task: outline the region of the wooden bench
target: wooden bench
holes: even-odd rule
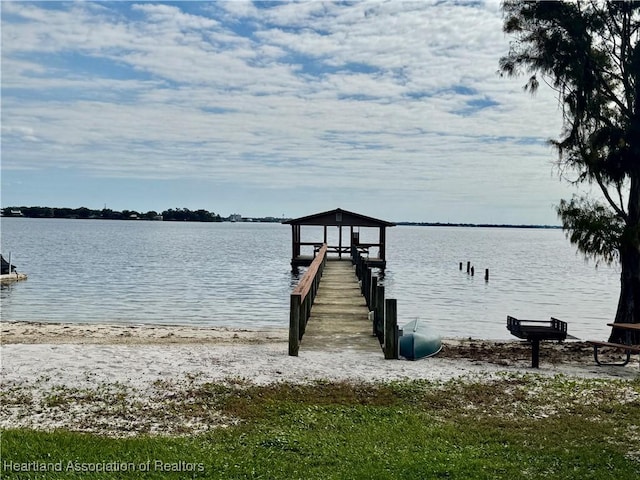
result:
[[[588,341],[587,343],[591,344],[594,348],[594,359],[597,365],[601,366],[603,365],[624,366],[628,364],[630,360],[632,353],[640,353],[640,345],[636,345],[616,343],[600,341]],[[599,360],[598,355],[598,349],[601,347],[605,347],[612,348],[625,351],[626,356],[626,360],[622,363],[604,363]]]

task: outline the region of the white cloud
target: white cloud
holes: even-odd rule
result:
[[[482,183],[517,198],[519,189],[500,184],[497,174],[516,184],[519,171],[539,181],[540,196],[556,196],[560,188],[545,181],[548,171],[532,176],[552,155],[547,147],[530,142],[557,135],[561,121],[552,95],[542,92],[533,100],[521,91],[522,80],[501,79],[496,73],[498,58],[508,50],[495,2],[478,6],[441,2],[391,2],[322,3],[318,2],[287,3],[258,8],[250,2],[197,3],[201,10],[188,11],[181,5],[142,3],[115,9],[107,4],[85,3],[46,9],[34,4],[2,4],[3,169],[43,168],[54,163],[97,175],[144,178],[207,178],[211,181],[286,188],[291,185],[331,189],[349,188],[355,179],[366,178],[367,188],[389,191],[436,192],[444,198],[462,191],[479,203],[488,194]],[[19,137],[39,141],[37,146],[23,149]]]

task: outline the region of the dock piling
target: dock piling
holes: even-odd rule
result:
[[[384,351],[385,359],[398,359],[399,355],[397,316],[397,299],[387,299],[386,301],[384,331]]]
[[[289,337],[289,350],[288,352],[290,356],[298,356],[300,341],[300,295],[294,295],[292,294],[290,298],[290,314]]]

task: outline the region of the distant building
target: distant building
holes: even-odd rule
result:
[[[236,213],[237,214],[231,214],[229,217],[229,221],[234,222],[238,222],[242,221],[242,217],[241,215]]]

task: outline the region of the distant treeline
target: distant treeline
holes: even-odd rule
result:
[[[458,223],[445,223],[437,222],[433,223],[427,222],[397,222],[397,225],[422,226],[441,227],[473,227],[496,228],[514,228],[537,229],[560,229],[560,226],[540,225],[530,225],[508,224],[480,224]]]
[[[193,211],[186,208],[170,209],[159,213],[155,211],[149,211],[144,213],[131,210],[116,211],[106,208],[99,210],[95,210],[84,207],[76,208],[27,207],[22,206],[18,207],[8,207],[2,209],[2,215],[9,217],[50,218],[100,219],[121,220],[153,220],[176,221],[211,222],[221,222],[226,220],[218,214],[201,209]]]

